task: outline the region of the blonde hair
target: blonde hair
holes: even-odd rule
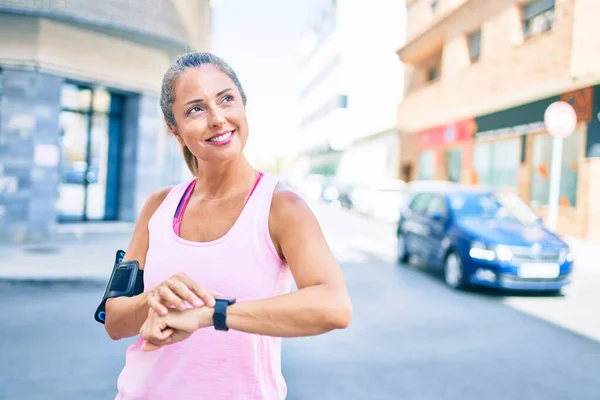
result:
[[[183,146],[183,154],[185,162],[188,167],[190,171],[194,176],[198,175],[198,161],[197,159],[188,148],[187,146]]]

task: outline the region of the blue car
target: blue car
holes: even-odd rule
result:
[[[402,211],[397,230],[397,254],[399,263],[407,263],[413,255],[429,266],[443,271],[446,284],[452,288],[461,289],[476,285],[507,289],[558,292],[569,283],[573,265],[573,257],[567,244],[556,235],[545,228],[537,215],[517,194],[449,183],[426,185],[411,191],[406,208]]]

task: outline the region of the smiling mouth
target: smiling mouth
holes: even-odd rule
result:
[[[215,143],[223,142],[227,140],[232,136],[234,131],[228,131],[228,132],[218,135],[206,140],[206,141],[211,142],[217,142]]]

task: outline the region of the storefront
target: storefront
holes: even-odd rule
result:
[[[550,188],[550,170],[553,138],[547,132],[543,122],[545,110],[552,103],[560,100],[570,102],[576,110],[579,122],[573,135],[564,140],[561,171],[559,223],[558,230],[565,235],[586,236],[588,221],[585,197],[587,192],[587,186],[584,181],[589,177],[586,173],[587,158],[586,153],[586,140],[592,134],[587,127],[593,119],[594,89],[586,88],[580,90],[539,100],[531,103],[475,118],[477,129],[473,142],[473,170],[474,182],[487,186],[514,190],[542,216],[546,215]]]
[[[418,158],[416,179],[421,180],[446,180],[467,183],[471,181],[472,137],[475,127],[473,118],[468,118],[451,124],[435,127],[417,134]]]
[[[553,139],[547,132],[543,121],[546,108],[552,103],[560,100],[568,102],[575,108],[578,118],[577,130],[563,142],[558,223],[557,229],[560,234],[580,237],[600,239],[600,85],[576,90],[496,112],[429,129],[414,135],[406,134],[401,137],[401,176],[422,180],[446,180],[512,190],[517,193],[535,209],[541,217],[546,217],[549,194]],[[416,172],[402,175],[402,171],[412,171]]]
[[[166,131],[159,104],[160,83],[173,58],[187,49],[207,49],[209,35],[210,3],[204,0],[175,6],[170,0],[159,0],[152,9],[133,2],[120,11],[104,2],[83,2],[81,7],[69,7],[61,2],[8,1],[0,1],[0,109],[0,242],[31,242],[46,241],[58,232],[57,224],[93,221],[135,221],[148,195],[161,186],[179,182],[187,176],[178,144]],[[199,19],[179,18],[193,12]]]

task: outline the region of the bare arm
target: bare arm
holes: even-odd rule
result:
[[[278,188],[274,196],[269,222],[271,235],[281,257],[286,260],[292,272],[299,290],[296,292],[261,300],[238,302],[228,307],[227,314],[227,324],[230,329],[262,335],[280,337],[295,337],[317,335],[336,329],[344,329],[349,325],[352,313],[352,307],[341,270],[327,244],[316,218],[305,202],[293,192]],[[190,310],[171,310],[162,316],[149,318],[141,331],[146,351],[152,351],[169,344],[184,340],[197,329],[211,327],[214,311],[213,307],[200,307]]]
[[[305,202],[294,192],[278,187],[274,195],[269,224],[272,238],[280,254],[287,261],[299,291],[267,299],[236,303],[227,309],[227,324],[232,329],[245,332],[278,337],[290,337],[316,335],[335,329],[345,329],[351,321],[352,307],[341,270],[326,241],[316,217]]]
[[[143,294],[131,297],[120,297],[107,300],[106,305],[106,315],[105,328],[109,336],[114,340],[116,340],[137,335],[141,327],[148,315],[148,291]],[[156,210],[163,201],[171,188],[167,187],[159,190],[150,195],[143,208],[137,221],[124,261],[131,260],[138,260],[140,269],[144,269],[149,243],[148,223]]]
[[[280,255],[286,260],[292,272],[299,290],[293,293],[260,300],[239,302],[228,307],[227,314],[227,324],[230,329],[262,335],[281,337],[294,337],[316,335],[335,329],[344,329],[350,324],[352,308],[341,270],[327,244],[316,218],[305,202],[294,193],[283,189],[278,189],[274,196],[270,218],[270,231]],[[165,318],[164,325],[176,329],[195,329],[207,327],[212,325],[213,308],[203,307],[193,310],[169,313]],[[156,348],[151,345],[148,349]]]

